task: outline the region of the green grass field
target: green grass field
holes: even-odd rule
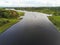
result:
[[[24,12],[18,12],[19,16],[24,16]]]
[[[52,22],[57,28],[59,32],[60,30],[60,16],[50,16],[48,17]]]
[[[10,21],[7,23],[1,25],[3,26],[0,26],[0,34],[4,32],[5,30],[6,32],[6,28],[7,29],[19,21],[20,20],[14,19],[8,19]],[[6,20],[7,20],[7,19],[3,19]]]

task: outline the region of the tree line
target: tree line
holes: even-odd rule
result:
[[[56,16],[60,16],[60,7],[22,7],[18,8],[14,8],[14,9],[19,10],[23,10],[32,11],[41,12],[49,14],[52,14]]]

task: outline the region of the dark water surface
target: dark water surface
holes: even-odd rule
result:
[[[46,15],[46,14],[39,13],[35,12],[26,12],[25,16],[24,17],[21,21],[14,25],[6,31],[1,35],[0,36],[0,45],[59,45],[58,41],[59,37],[58,32],[54,26],[48,19]]]

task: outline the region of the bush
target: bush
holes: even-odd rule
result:
[[[17,12],[12,10],[0,10],[0,17],[5,18],[18,18],[19,16]]]
[[[0,22],[0,26],[4,25],[5,24],[11,22],[7,19],[1,19]]]

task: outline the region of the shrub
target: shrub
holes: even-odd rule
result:
[[[5,24],[11,22],[7,19],[1,19],[0,22],[0,26],[4,25]]]
[[[17,12],[12,10],[0,10],[0,17],[5,18],[18,18],[19,16]]]

